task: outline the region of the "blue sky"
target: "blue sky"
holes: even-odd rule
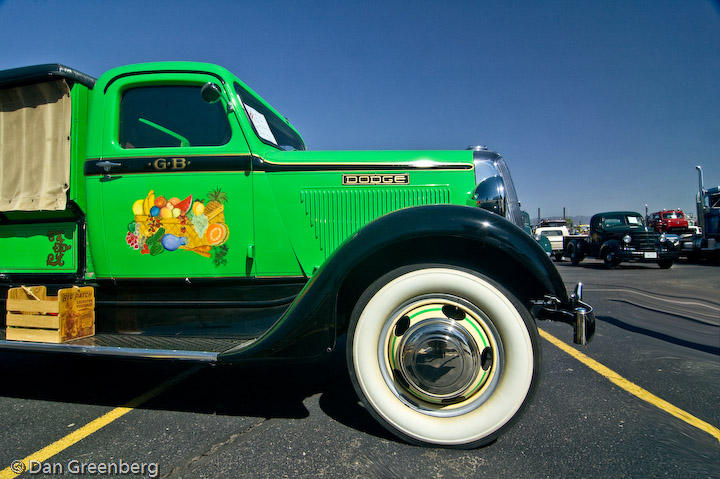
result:
[[[0,0],[0,69],[58,61],[95,76],[114,66],[145,61],[190,60],[218,63],[233,71],[290,119],[302,133],[310,149],[462,149],[471,144],[484,144],[506,156],[524,207],[534,217],[539,206],[544,216],[561,214],[564,205],[569,215],[589,214],[608,209],[653,210],[678,207],[693,211],[697,180],[694,165],[704,165],[706,184],[720,184],[720,6],[711,1],[572,1],[554,2],[470,1],[344,2],[236,1],[146,1],[99,2]]]

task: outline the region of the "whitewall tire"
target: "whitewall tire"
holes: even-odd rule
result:
[[[538,375],[540,361],[537,329],[527,309],[509,292],[486,276],[457,266],[431,264],[405,266],[388,273],[371,285],[360,298],[354,309],[348,330],[347,359],[351,379],[358,395],[372,415],[391,432],[409,442],[450,447],[473,448],[490,442],[517,416],[530,397]]]

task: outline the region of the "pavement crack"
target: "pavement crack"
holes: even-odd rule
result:
[[[195,477],[189,469],[193,466],[212,456],[221,449],[237,442],[245,435],[266,422],[268,418],[262,418],[261,420],[245,428],[241,431],[230,435],[227,439],[210,445],[205,451],[189,459],[182,464],[175,466],[167,473],[161,476],[162,478],[177,479],[182,479],[184,476],[189,477]]]

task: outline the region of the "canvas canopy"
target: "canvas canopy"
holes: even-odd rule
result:
[[[70,90],[65,80],[55,80],[9,88],[0,89],[0,211],[20,211],[63,210],[66,206],[70,172],[70,149],[71,109]]]

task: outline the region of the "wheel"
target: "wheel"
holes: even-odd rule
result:
[[[571,245],[568,245],[568,251],[572,266],[577,266],[582,260],[583,259],[581,254],[578,250],[577,246],[573,244],[569,244]]]
[[[603,258],[604,266],[609,269],[617,266],[620,264],[620,260],[617,257],[616,252],[612,248],[608,247],[603,247],[601,250],[601,257]]]
[[[485,276],[456,266],[440,265],[412,265],[396,269],[380,278],[364,292],[354,309],[348,333],[347,359],[351,380],[360,399],[375,418],[392,433],[411,443],[466,448],[477,447],[491,442],[516,418],[530,398],[539,372],[540,353],[537,328],[527,309],[504,288]]]
[[[673,265],[675,260],[671,259],[664,259],[658,261],[658,266],[662,269],[670,269]]]
[[[556,262],[561,262],[563,258],[563,253],[561,252],[557,252],[559,253],[555,253],[554,257]]]

